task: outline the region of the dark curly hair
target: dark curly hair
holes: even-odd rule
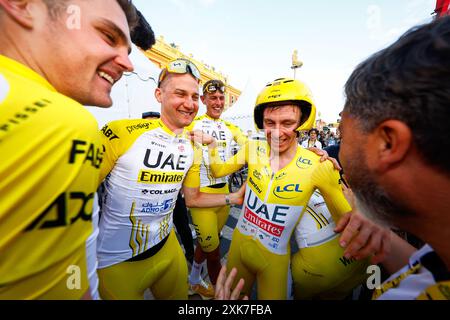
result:
[[[155,43],[155,35],[150,25],[143,15],[139,10],[136,10],[138,18],[138,24],[131,33],[131,39],[134,44],[143,49],[146,50],[150,49]]]

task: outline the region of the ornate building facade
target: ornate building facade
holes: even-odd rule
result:
[[[191,55],[187,55],[181,52],[179,47],[173,43],[169,44],[165,42],[163,36],[160,36],[156,41],[151,50],[148,50],[144,52],[148,59],[157,65],[161,69],[166,65],[168,61],[178,58],[187,58],[196,64],[201,74],[201,82],[204,83],[209,80],[214,79],[220,79],[226,84],[225,103],[225,108],[231,107],[241,94],[241,91],[229,84],[226,76],[214,69],[214,67],[197,60]]]

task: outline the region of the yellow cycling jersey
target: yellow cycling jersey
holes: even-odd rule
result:
[[[341,190],[339,173],[333,167],[331,161],[320,162],[320,157],[298,145],[295,157],[289,164],[277,172],[272,171],[269,159],[269,145],[265,139],[250,139],[238,153],[223,164],[216,149],[211,150],[210,155],[212,157],[211,168],[214,175],[219,176],[227,175],[239,169],[246,163],[248,164],[248,175],[244,203],[236,228],[244,235],[250,236],[271,252],[277,254],[287,254],[289,250],[289,240],[311,196],[316,189],[320,190],[326,202],[334,220],[338,221],[340,217],[351,209]]]
[[[201,160],[201,153],[199,149],[195,148],[186,134],[186,130],[177,135],[165,126],[161,120],[127,120],[112,121],[102,128],[102,139],[105,150],[105,154],[101,169],[101,179],[106,178],[104,184],[105,190],[102,202],[102,211],[99,227],[98,250],[99,268],[104,268],[125,261],[142,253],[155,246],[168,236],[173,226],[172,214],[177,198],[178,193],[183,185],[193,188],[199,187],[199,164]]]
[[[187,130],[199,130],[212,136],[217,140],[218,151],[223,162],[225,160],[232,156],[232,142],[235,141],[240,146],[244,145],[248,139],[243,133],[240,128],[229,122],[221,119],[215,119],[210,117],[206,114],[203,115],[198,117],[197,116]],[[202,149],[203,153],[203,160],[200,169],[200,186],[203,187],[223,183],[227,183],[227,178],[225,177],[217,178],[212,175],[209,166],[208,146],[204,146]]]
[[[72,266],[78,266],[81,270],[85,270],[85,242],[92,229],[92,211],[94,194],[97,188],[100,165],[102,160],[102,149],[96,120],[82,105],[59,93],[42,77],[22,64],[0,55],[0,271],[0,298],[26,299],[39,298],[80,298],[87,289],[87,277],[85,272],[82,276],[85,287],[70,291],[65,284]],[[53,292],[57,282],[63,282],[63,291]]]

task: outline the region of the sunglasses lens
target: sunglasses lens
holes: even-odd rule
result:
[[[188,73],[195,77],[199,82],[201,79],[201,75],[197,67],[191,62],[187,60],[183,59],[177,59],[177,60],[170,62],[167,66],[167,67],[162,70],[159,77],[158,86],[158,88],[163,80],[164,80],[168,73],[172,73],[183,74]]]
[[[193,75],[196,79],[200,80],[201,76],[199,71],[196,66],[190,63],[191,64],[188,64],[186,68],[188,69],[189,73]]]
[[[221,85],[221,83],[217,82],[210,82],[206,87],[204,91],[209,93],[213,93],[217,91],[218,90],[222,93],[226,92],[225,91],[225,86]]]
[[[201,76],[199,71],[197,67],[191,62],[187,60],[181,59],[171,62],[168,67],[168,71],[174,73],[181,73],[179,74],[189,73],[195,77],[196,79],[200,80]]]

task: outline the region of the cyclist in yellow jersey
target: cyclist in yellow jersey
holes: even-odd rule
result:
[[[126,1],[70,1],[83,11],[80,29],[75,32],[67,27],[67,3],[46,1],[7,1],[0,1],[0,114],[0,153],[2,157],[0,164],[0,299],[77,299],[89,297],[86,249],[86,240],[92,231],[92,209],[103,153],[96,120],[81,104],[86,104],[107,107],[111,105],[110,91],[114,81],[118,80],[124,71],[133,70],[128,55],[130,36],[129,24],[135,24],[135,8]]]
[[[314,190],[319,189],[327,203],[334,220],[338,221],[343,214],[351,210],[341,191],[339,173],[333,169],[331,162],[320,162],[319,156],[297,145],[297,130],[306,130],[314,124],[315,108],[309,89],[301,82],[293,79],[280,78],[271,83],[258,95],[255,111],[255,121],[258,128],[265,130],[267,141],[263,139],[250,139],[244,148],[226,162],[222,162],[215,147],[215,140],[207,136],[202,141],[210,145],[211,168],[214,175],[222,176],[235,171],[247,163],[249,167],[247,183],[243,209],[234,232],[227,263],[228,270],[237,269],[237,278],[243,278],[245,282],[243,292],[248,295],[255,280],[257,281],[257,293],[259,299],[287,299],[290,295],[290,238]]]
[[[199,193],[199,169],[202,155],[200,149],[195,147],[189,139],[185,127],[191,123],[198,110],[198,82],[201,74],[193,63],[184,59],[177,59],[170,62],[161,72],[155,94],[156,98],[161,104],[161,118],[157,120],[120,120],[109,123],[102,130],[102,139],[105,150],[104,160],[101,169],[100,180],[105,179],[105,190],[102,202],[102,213],[99,226],[98,251],[99,266],[100,294],[103,299],[143,299],[145,290],[149,288],[156,299],[188,299],[187,273],[187,264],[180,246],[174,234],[172,215],[177,196],[182,186],[185,194],[186,204],[191,207],[203,206],[212,207],[224,205],[228,200],[232,203],[241,203],[243,194],[218,195]]]
[[[228,205],[212,208],[191,208],[190,211],[197,234],[198,245],[195,251],[194,260],[189,278],[190,284],[190,292],[199,294],[204,297],[214,298],[214,290],[212,286],[201,278],[201,271],[202,265],[206,258],[208,272],[211,282],[214,286],[221,267],[220,258],[219,234],[226,222],[229,214],[230,209]],[[242,145],[248,140],[240,129],[231,123],[220,118],[225,106],[225,84],[220,80],[210,80],[203,85],[203,94],[200,98],[206,107],[206,114],[195,118],[194,122],[189,126],[189,130],[199,130],[213,136],[218,140],[220,156],[224,161],[231,156],[231,145],[234,140],[238,145]],[[211,173],[209,166],[208,148],[206,146],[202,148],[203,154],[203,159],[200,168],[200,192],[216,194],[229,194],[228,190],[227,177],[215,178]]]

